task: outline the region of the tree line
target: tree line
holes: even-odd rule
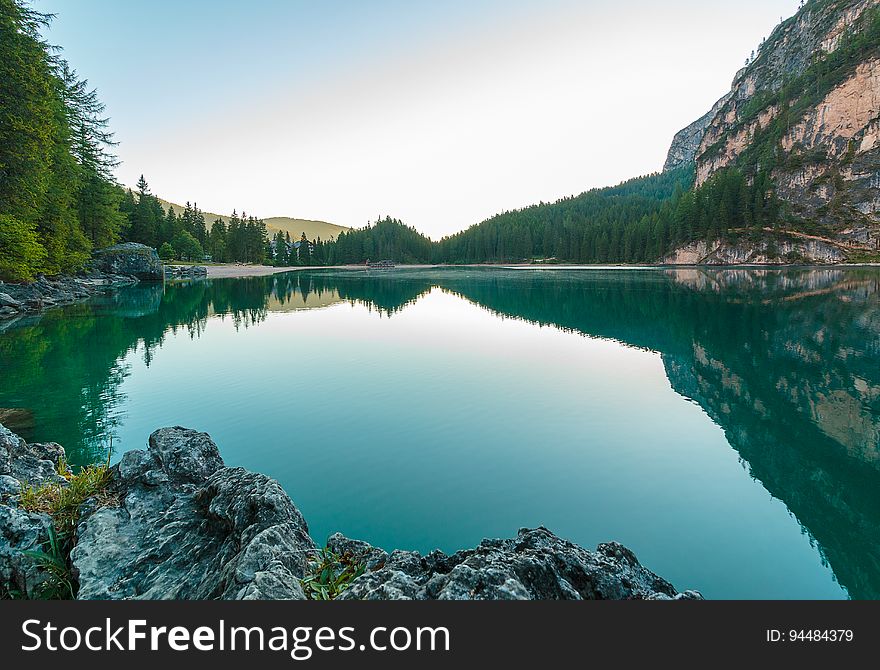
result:
[[[170,205],[166,211],[157,197],[151,193],[147,181],[141,176],[138,182],[136,193],[128,189],[123,196],[120,208],[125,215],[127,223],[122,232],[122,239],[147,245],[158,249],[160,256],[165,260],[175,259],[193,261],[200,261],[208,255],[215,262],[234,262],[263,263],[267,255],[267,229],[263,220],[234,211],[228,222],[218,218],[208,225],[203,212],[194,204],[187,202],[183,212],[178,215]]]
[[[52,17],[29,8],[23,0],[0,0],[0,276],[13,279],[28,279],[37,271],[55,274],[80,267],[88,258],[93,247],[106,246],[117,239],[125,222],[119,207],[122,193],[110,176],[117,163],[112,153],[113,137],[97,94],[40,35]]]
[[[757,234],[778,220],[779,210],[769,175],[764,171],[751,178],[734,168],[721,171],[697,189],[693,189],[694,167],[690,165],[671,171],[629,180],[617,186],[590,190],[580,195],[502,213],[436,243],[398,220],[389,217],[363,228],[342,234],[327,246],[326,257],[328,264],[362,263],[370,259],[389,259],[404,263],[510,263],[536,261],[583,263],[655,263],[681,244],[701,239],[712,240],[746,233]]]

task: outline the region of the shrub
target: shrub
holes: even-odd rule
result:
[[[0,279],[12,281],[23,281],[32,280],[35,274],[40,272],[46,259],[46,251],[38,240],[34,226],[7,215],[0,215]]]
[[[182,231],[176,236],[172,242],[172,246],[179,256],[181,260],[201,260],[204,256],[204,250],[196,238],[192,234],[187,231]]]
[[[175,256],[175,251],[173,247],[168,242],[164,242],[158,250],[158,254],[161,259],[167,261],[172,260]]]
[[[326,547],[317,551],[315,556],[309,562],[309,571],[301,582],[307,598],[314,600],[332,600],[349,587],[351,583],[365,572],[365,566],[350,555],[338,555]]]

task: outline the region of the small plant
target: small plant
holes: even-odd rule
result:
[[[27,483],[22,483],[19,501],[20,508],[26,511],[46,514],[52,519],[48,531],[48,538],[41,551],[26,551],[21,553],[35,561],[47,574],[47,578],[29,594],[10,593],[9,597],[27,597],[39,599],[72,599],[76,597],[77,585],[70,569],[70,555],[75,539],[76,527],[80,518],[80,508],[85,501],[91,498],[97,499],[99,507],[114,503],[114,496],[106,490],[110,481],[110,463],[111,445],[106,462],[81,468],[77,474],[73,472],[63,458],[59,463],[56,471],[65,481],[48,483],[35,487]]]
[[[365,572],[365,565],[349,554],[339,555],[325,547],[316,552],[316,556],[309,561],[309,572],[301,582],[307,598],[314,600],[333,600],[351,585],[351,583]]]
[[[36,487],[26,484],[22,486],[19,502],[21,508],[30,512],[45,513],[51,517],[59,535],[64,536],[72,534],[79,520],[79,508],[88,498],[97,497],[103,505],[111,501],[106,489],[110,476],[110,470],[107,463],[83,467],[77,475],[71,471],[63,459],[58,465],[58,473],[66,480],[66,484],[52,482]]]
[[[69,551],[65,546],[65,540],[59,536],[54,527],[50,525],[48,531],[48,539],[42,551],[24,551],[23,555],[30,557],[49,575],[30,595],[34,598],[42,600],[58,600],[75,599],[76,595],[75,581],[68,564]]]

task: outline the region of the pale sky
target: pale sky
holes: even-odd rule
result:
[[[382,1],[180,0],[36,0],[35,8],[58,14],[47,39],[62,46],[69,62],[100,91],[120,143],[118,180],[132,186],[143,172],[155,193],[174,202],[196,201],[203,210],[226,214],[236,208],[261,217],[293,216],[357,227],[387,213],[438,239],[501,211],[548,201],[661,169],[673,133],[705,113],[728,88],[735,72],[780,19],[794,14],[799,0],[698,1],[512,0]]]

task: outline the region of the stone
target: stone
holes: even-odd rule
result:
[[[79,599],[304,599],[300,581],[306,568],[308,555],[315,550],[305,520],[277,482],[261,474],[225,466],[214,443],[207,434],[176,427],[157,430],[150,436],[148,451],[128,452],[114,469],[111,491],[119,497],[120,505],[84,511],[78,529],[78,541],[70,558],[80,586]]]
[[[163,264],[155,249],[138,243],[122,243],[94,252],[92,266],[95,270],[106,273],[132,276],[142,280],[164,280]]]
[[[641,565],[633,553],[619,543],[600,544],[595,553],[560,538],[544,527],[534,529],[521,529],[515,539],[484,540],[477,548],[458,552],[450,556],[438,550],[422,557],[418,552],[394,551],[389,555],[364,543],[350,540],[338,534],[331,537],[328,546],[338,553],[347,553],[364,562],[368,569],[339,598],[347,600],[404,599],[427,600],[585,600],[608,599],[700,599],[701,595],[693,591],[678,593],[671,584]]]
[[[846,68],[839,68],[826,88],[788,93],[796,97],[822,94],[797,112],[774,147],[758,147],[761,152],[772,148],[778,156],[773,173],[774,193],[789,213],[785,218],[805,230],[823,229],[838,242],[844,242],[856,256],[875,256],[880,249],[880,121],[876,115],[880,104],[880,58],[867,46],[859,53],[848,55]],[[675,136],[667,157],[666,170],[695,161],[695,184],[699,187],[719,171],[732,166],[743,166],[744,157],[755,142],[765,142],[767,129],[781,113],[778,94],[787,83],[799,81],[810,66],[847,44],[847,37],[864,36],[876,18],[877,0],[853,0],[843,3],[807,3],[792,18],[780,24],[758,50],[756,57],[736,73],[728,94],[707,113]],[[847,228],[869,228],[859,245],[847,239]]]
[[[11,505],[0,504],[0,597],[12,595],[16,592],[20,594],[30,594],[45,579],[45,575],[33,559],[21,552],[39,550],[48,538],[48,531],[51,521],[47,515],[30,513]]]
[[[66,481],[57,472],[58,465],[65,456],[63,448],[56,443],[36,444],[29,444],[0,423],[0,475],[10,476],[16,480],[36,486],[51,482],[62,482]]]
[[[7,293],[0,292],[0,307],[9,308],[20,309],[22,305],[21,302],[15,299]]]
[[[663,170],[667,172],[694,162],[699,148],[707,129],[717,113],[729,100],[731,94],[727,94],[717,101],[705,115],[678,132],[674,137],[667,155]]]

